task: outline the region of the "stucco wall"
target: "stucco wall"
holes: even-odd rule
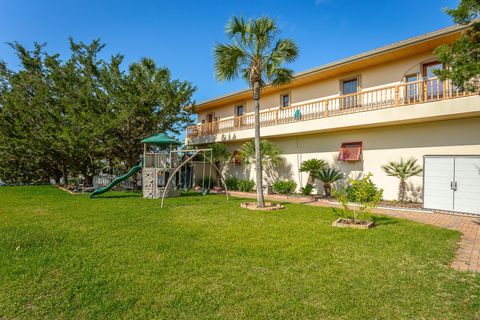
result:
[[[418,159],[419,164],[423,165],[423,155],[446,154],[450,155],[473,154],[480,155],[480,117],[466,119],[447,120],[424,123],[352,130],[275,138],[270,138],[281,150],[287,164],[277,170],[279,177],[294,179],[300,187],[306,183],[308,175],[298,172],[299,165],[302,161],[312,158],[320,158],[337,167],[349,177],[356,178],[368,172],[373,173],[373,181],[384,190],[384,199],[396,199],[398,189],[398,180],[393,177],[387,177],[380,167],[390,160],[412,157]],[[352,163],[341,163],[336,160],[341,142],[363,141],[363,161]],[[408,181],[408,196],[410,200],[421,201],[422,177],[414,177]],[[254,178],[254,167],[249,167],[229,165],[226,169],[226,175],[233,174],[239,177],[247,177]],[[225,142],[232,151],[240,148],[241,142],[231,143]],[[321,185],[317,185],[318,189],[322,192]]]
[[[393,62],[385,63],[339,76],[301,85],[293,88],[282,89],[275,93],[262,95],[261,100],[261,110],[270,110],[278,108],[280,103],[280,95],[286,93],[290,93],[291,104],[293,105],[321,98],[331,97],[340,94],[340,80],[360,75],[360,85],[363,90],[396,84],[402,82],[405,75],[415,73],[420,73],[422,64],[436,59],[432,53],[415,54],[408,58],[400,59]],[[235,103],[202,111],[198,113],[198,122],[200,123],[206,119],[207,114],[213,113],[218,120],[233,117],[236,105],[245,105],[245,114],[252,114],[254,110],[253,100],[248,100],[241,100]]]

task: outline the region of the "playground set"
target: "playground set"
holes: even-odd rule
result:
[[[161,207],[163,208],[165,197],[176,197],[180,196],[182,188],[186,190],[194,185],[193,181],[195,169],[195,165],[202,164],[202,183],[200,191],[204,195],[209,194],[211,186],[209,178],[206,186],[205,181],[206,167],[209,163],[209,177],[211,177],[212,169],[216,171],[221,181],[225,188],[225,192],[228,200],[228,191],[221,172],[214,162],[212,149],[185,149],[179,148],[183,143],[170,137],[164,133],[160,133],[142,140],[143,146],[143,158],[142,162],[132,168],[125,174],[116,178],[106,186],[97,189],[89,196],[91,198],[109,191],[117,185],[135,175],[141,170],[142,172],[142,190],[144,198],[153,199],[161,199]]]

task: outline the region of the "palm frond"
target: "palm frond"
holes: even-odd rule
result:
[[[272,164],[274,165],[279,163],[282,161],[280,149],[273,143],[270,141],[264,139],[260,141],[260,152],[262,160],[262,163],[267,164]],[[255,146],[253,141],[248,141],[243,144],[240,152],[240,156],[241,160],[247,164],[254,163],[255,161]]]
[[[215,74],[217,79],[221,81],[237,79],[239,69],[243,64],[247,55],[243,48],[237,45],[233,44],[217,44],[214,49],[215,53]]]
[[[345,177],[344,176],[338,169],[334,168],[324,168],[318,172],[316,176],[316,178],[326,184],[330,184],[343,179]]]
[[[291,63],[295,61],[299,54],[299,49],[295,42],[291,39],[279,39],[276,43],[270,54],[269,58],[272,60],[278,61],[282,63],[286,62]]]
[[[249,22],[250,26],[250,31],[255,42],[255,52],[257,55],[265,52],[270,47],[273,40],[278,32],[275,21],[268,17],[261,17],[263,18],[254,19]]]
[[[293,70],[285,68],[274,68],[268,75],[268,80],[275,86],[279,86],[284,85],[290,83],[293,79]]]
[[[231,44],[217,44],[215,47],[215,74],[217,79],[221,81],[232,80],[241,77],[252,87],[255,82],[260,82],[260,88],[263,88],[269,82],[275,85],[283,85],[289,83],[293,77],[293,71],[284,67],[284,63],[290,63],[294,61],[298,55],[298,48],[293,40],[289,39],[284,39],[276,40],[278,29],[274,20],[270,18],[266,17],[259,18],[246,21],[243,17],[233,17],[228,23],[226,27],[226,34],[232,40]]]
[[[230,38],[234,38],[238,36],[245,38],[247,34],[249,31],[249,24],[247,23],[243,17],[233,17],[227,24],[225,31],[226,35]]]
[[[396,177],[401,180],[405,180],[413,176],[416,176],[422,173],[423,169],[417,164],[417,159],[412,158],[405,160],[402,158],[398,161],[390,161],[385,165],[382,166],[382,168],[387,175]]]
[[[310,172],[319,171],[325,167],[326,166],[326,162],[324,160],[320,159],[312,158],[313,159],[309,159],[302,162],[299,169],[300,172]]]

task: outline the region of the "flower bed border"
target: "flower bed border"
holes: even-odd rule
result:
[[[351,219],[339,218],[337,220],[332,223],[332,227],[346,228],[361,229],[370,229],[374,227],[375,226],[375,222],[373,221],[368,221],[367,223],[363,224],[358,224],[346,223],[342,221],[347,220],[353,221]]]

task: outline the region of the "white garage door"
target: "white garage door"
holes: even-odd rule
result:
[[[424,161],[424,208],[446,210],[461,212],[480,214],[480,156],[425,156]]]

